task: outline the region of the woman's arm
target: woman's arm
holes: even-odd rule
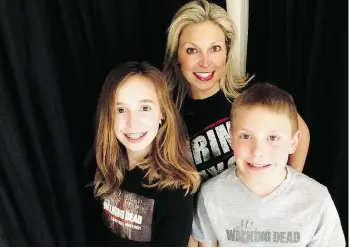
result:
[[[193,195],[188,194],[184,197],[185,191],[183,190],[175,190],[170,192],[166,198],[166,207],[165,214],[162,216],[157,225],[158,225],[154,239],[154,245],[168,246],[187,247],[192,228],[193,214]]]
[[[308,151],[310,140],[310,135],[309,130],[306,124],[300,115],[298,113],[298,121],[299,129],[301,133],[301,137],[297,148],[295,152],[289,156],[289,165],[300,172],[302,172],[306,159]]]

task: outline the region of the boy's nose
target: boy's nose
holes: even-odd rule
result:
[[[253,147],[252,151],[254,156],[257,157],[263,157],[264,155],[264,148],[265,148],[262,142],[258,141],[255,141]]]

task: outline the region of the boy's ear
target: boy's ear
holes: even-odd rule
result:
[[[301,138],[301,133],[299,129],[294,135],[291,140],[291,143],[289,149],[289,154],[293,154],[295,152]]]

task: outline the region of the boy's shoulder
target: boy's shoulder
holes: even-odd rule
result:
[[[290,171],[294,174],[294,179],[295,181],[293,185],[295,189],[301,191],[305,194],[313,195],[314,197],[321,198],[326,195],[329,194],[327,187],[314,179],[304,174],[299,172],[291,167],[288,167]]]
[[[232,166],[231,167],[222,172],[218,175],[211,178],[202,184],[201,190],[203,193],[207,193],[209,191],[211,192],[216,190],[219,189],[220,191],[225,188],[229,187],[229,188],[235,183],[234,180],[236,176],[234,176],[235,172],[235,168],[236,167]]]

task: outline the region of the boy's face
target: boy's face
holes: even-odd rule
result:
[[[278,173],[284,173],[284,169],[287,163],[289,154],[293,153],[297,147],[300,136],[299,130],[292,136],[292,130],[291,123],[286,115],[282,114],[277,114],[263,107],[252,107],[241,110],[236,116],[232,123],[231,137],[232,147],[239,172],[244,176],[249,178],[256,177],[279,175]]]

